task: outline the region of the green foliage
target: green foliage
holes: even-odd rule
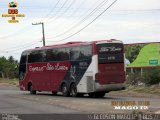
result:
[[[131,45],[125,46],[125,54],[127,59],[132,63],[137,57],[140,51],[143,47],[145,45],[141,44],[137,44],[139,45]]]
[[[128,73],[128,75],[127,79],[126,84],[131,85],[138,85],[139,82],[145,83],[146,82],[144,76],[142,75],[141,77],[141,73],[137,71],[133,73]]]
[[[138,85],[140,83],[144,83],[149,86],[152,85],[159,84],[160,82],[160,68],[143,68],[143,72],[141,73],[140,69],[142,68],[133,68],[133,72],[132,74],[129,70],[131,69],[127,69],[127,77],[128,75],[127,79],[126,84],[131,85]]]
[[[11,56],[7,59],[3,56],[4,57],[0,57],[0,77],[13,78],[15,78],[16,77],[14,73],[15,73],[15,66],[19,65],[18,64],[17,60],[13,60],[15,59]]]
[[[144,77],[146,80],[146,84],[151,85],[152,85],[160,83],[160,69],[158,68],[152,68],[152,70],[148,70],[148,71],[144,73]]]
[[[128,68],[129,72],[128,70],[127,72],[128,78],[127,76],[128,81],[127,81],[129,84],[136,85],[144,83],[147,85],[152,85],[160,83],[160,69],[156,67],[160,66],[160,44],[149,44],[145,45],[139,44],[140,45],[135,45],[125,46],[125,48],[126,58],[130,60],[131,64],[130,63],[129,67],[133,67],[133,71],[131,74],[131,68]],[[147,68],[142,68],[143,70],[141,71],[141,67],[145,67],[143,66],[147,66]],[[150,62],[151,61],[153,62]]]

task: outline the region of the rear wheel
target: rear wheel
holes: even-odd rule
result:
[[[95,97],[95,93],[88,93],[89,97],[94,98]]]
[[[66,84],[63,84],[62,87],[62,92],[63,96],[68,97],[69,96],[69,92],[68,88]]]
[[[29,88],[30,88],[29,91],[30,89],[30,94],[36,94],[36,90],[33,90],[33,88],[32,83]]]
[[[106,93],[104,92],[99,92],[98,94],[97,92],[97,97],[101,98],[105,96]]]
[[[84,93],[79,93],[78,92],[77,97],[83,97],[84,95]]]
[[[70,88],[71,93],[70,91],[70,93],[72,97],[74,97],[78,96],[77,89],[75,84],[72,84]]]
[[[101,98],[105,96],[105,92],[97,92],[95,93],[89,93],[89,96],[93,98]]]

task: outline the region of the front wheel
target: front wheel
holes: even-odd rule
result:
[[[31,83],[30,88],[30,94],[36,94],[36,90],[33,90],[33,87]]]
[[[57,92],[52,91],[52,95],[55,95],[53,96],[57,95]]]

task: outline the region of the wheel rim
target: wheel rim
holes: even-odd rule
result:
[[[74,88],[72,88],[71,93],[72,97],[73,96],[75,95],[75,91]]]
[[[67,92],[67,87],[65,86],[64,85],[62,90],[64,94],[65,93]]]
[[[70,95],[69,92],[68,88],[66,84],[63,84],[62,88],[62,92],[63,96],[68,97]]]
[[[32,84],[30,87],[30,92],[34,91],[33,90]]]

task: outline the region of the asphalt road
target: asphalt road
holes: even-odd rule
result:
[[[143,101],[149,101],[150,105],[148,106],[149,110],[145,110],[142,112],[152,112],[154,113],[159,111],[160,109],[160,99],[156,98],[149,98],[135,97],[117,96],[110,94],[105,94],[107,95],[103,98],[90,98],[86,96],[80,98],[68,97],[64,97],[60,95],[54,96],[51,93],[47,92],[39,93],[36,95],[30,95],[29,92],[21,91],[17,87],[11,86],[4,86],[0,85],[0,113],[3,114],[1,113],[7,114],[5,113],[14,114],[48,114],[52,113],[61,114],[69,114],[76,113],[74,114],[93,113],[131,113],[134,111],[132,110],[115,110],[111,103],[114,101],[136,101],[134,102]]]

